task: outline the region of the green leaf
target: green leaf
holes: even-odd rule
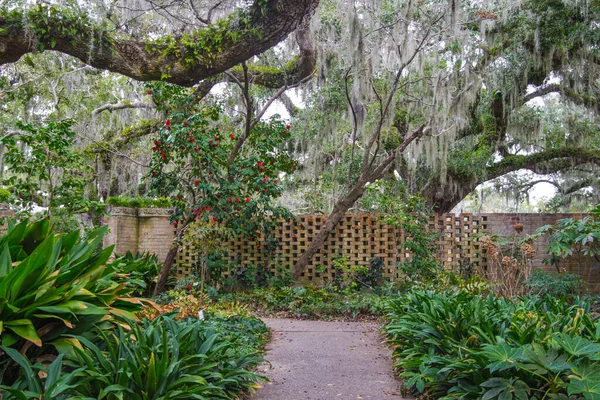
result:
[[[596,343],[590,341],[580,336],[571,336],[565,333],[561,333],[553,337],[554,341],[564,350],[568,353],[573,356],[582,357],[588,357],[597,355],[600,351],[600,345]]]
[[[13,269],[12,265],[12,261],[9,248],[7,244],[5,244],[1,255],[0,256],[0,278],[1,278],[9,274],[12,269]]]
[[[27,319],[18,319],[20,320],[4,321],[4,326],[12,331],[19,336],[33,343],[38,347],[42,345],[42,341],[37,334],[36,330],[31,320]]]
[[[3,345],[0,347],[3,351],[23,368],[26,381],[29,389],[34,391],[41,394],[42,390],[40,383],[37,378],[37,376],[34,372],[29,361],[15,349],[7,347]]]

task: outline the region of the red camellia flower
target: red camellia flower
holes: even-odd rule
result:
[[[186,127],[189,125],[188,122],[184,122],[183,126],[184,125]]]
[[[181,150],[184,151],[185,151],[186,148],[183,146],[181,146]]]
[[[247,203],[251,201],[251,199],[252,198],[248,197],[245,199]]]
[[[158,173],[155,171],[153,171],[152,174],[154,176]]]
[[[286,130],[290,130],[291,126],[289,125],[287,125],[286,128]]]
[[[155,146],[158,146],[159,142],[156,140],[153,141],[153,142]]]
[[[266,183],[268,179],[268,177],[266,177],[262,180]]]
[[[216,135],[214,135],[214,139],[217,140],[220,138]]]
[[[232,203],[232,198],[228,198],[227,202],[228,200],[228,203]]]
[[[174,221],[173,224],[174,227],[177,227],[177,223],[178,225],[177,221]]]
[[[190,143],[194,143],[195,139],[194,138],[190,138]]]
[[[165,123],[166,126],[170,126],[171,122],[170,124],[170,120],[166,120]]]
[[[147,92],[148,95],[151,95],[152,93],[151,89],[150,91],[149,89]]]
[[[218,147],[219,143],[218,142],[213,145],[216,147]]]
[[[195,152],[198,152],[199,150],[196,146],[194,149]]]
[[[195,185],[199,185],[199,180],[196,180],[194,181]]]
[[[209,144],[212,144],[214,142],[211,140],[209,140]]]
[[[263,163],[259,161],[258,163],[257,161],[257,166],[260,167],[264,166],[263,165]]]
[[[213,217],[213,221],[216,222],[218,222],[218,218],[217,217]]]
[[[231,134],[230,137],[233,141],[235,139],[235,135],[233,134]]]
[[[276,179],[274,181],[275,184],[278,184],[279,181]]]
[[[161,157],[164,159],[166,159],[166,155],[163,151],[163,153],[161,153]]]
[[[209,170],[208,173],[210,175],[212,175],[212,170]]]
[[[188,291],[191,291],[192,290],[192,286],[190,285],[188,285],[187,288]]]
[[[264,168],[260,167],[259,170],[260,172],[264,172]]]
[[[237,198],[235,198],[235,203],[239,203],[239,199]]]

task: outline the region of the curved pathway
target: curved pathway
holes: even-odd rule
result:
[[[318,400],[341,399],[400,400],[399,383],[393,376],[389,349],[382,345],[377,324],[373,323],[347,322],[328,322],[264,318],[265,323],[273,330],[272,340],[267,347],[266,359],[271,362],[271,367],[264,365],[259,369],[272,381],[264,384],[251,399],[257,400]]]

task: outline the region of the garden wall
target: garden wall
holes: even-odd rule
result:
[[[397,278],[396,265],[411,257],[403,248],[404,235],[402,231],[381,222],[376,215],[364,213],[360,214],[347,214],[329,238],[323,249],[315,255],[303,274],[304,280],[321,284],[331,280],[336,275],[331,266],[334,259],[343,257],[345,262],[353,266],[366,265],[375,257],[381,258],[385,266],[384,274],[391,279]],[[511,235],[515,234],[513,226],[518,223],[524,226],[523,235],[534,233],[537,228],[563,218],[582,218],[585,214],[526,214],[520,213],[464,214],[447,214],[431,217],[427,230],[438,229],[441,233],[438,248],[438,257],[446,268],[457,270],[485,265],[486,259],[476,239],[478,234],[496,234]],[[292,268],[295,261],[309,244],[326,219],[325,215],[299,215],[293,221],[280,223],[274,232],[279,244],[275,254],[266,254],[260,238],[253,240],[240,240],[228,243],[229,252],[228,259],[237,270],[226,272],[226,276],[243,270],[250,265],[266,265],[272,270]],[[123,255],[126,251],[153,252],[163,261],[169,249],[176,230],[169,223],[169,211],[162,209],[133,209],[113,207],[105,221],[110,227],[110,234],[106,237],[105,245],[116,244],[115,252]],[[177,256],[176,273],[179,277],[187,275],[197,260],[197,253],[188,248],[182,248]],[[600,288],[600,263],[587,258],[585,275],[591,289],[597,292]],[[543,237],[535,243],[536,256],[533,265],[551,271],[555,268],[543,264],[542,260],[548,256],[545,250],[547,238]],[[570,260],[562,265],[568,272],[578,272],[575,260]]]

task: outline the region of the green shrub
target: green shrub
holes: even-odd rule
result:
[[[123,282],[130,288],[132,288],[132,293],[136,296],[145,297],[149,297],[153,291],[156,280],[161,268],[161,266],[156,255],[152,254],[142,254],[138,252],[135,256],[129,251],[123,256],[116,256],[116,260],[111,263],[111,266],[117,274],[121,277]]]
[[[136,197],[112,196],[107,198],[106,203],[112,206],[120,207],[135,208],[171,208],[171,203],[170,199],[162,197],[158,198],[150,198],[138,196]]]
[[[536,270],[530,277],[526,284],[533,294],[548,295],[561,298],[575,297],[581,290],[583,285],[580,275],[574,274],[560,274],[556,275],[540,270]]]
[[[128,295],[128,291],[116,278],[113,270],[106,263],[114,248],[101,249],[101,244],[108,227],[103,227],[91,232],[86,238],[80,239],[78,230],[65,234],[55,234],[46,218],[33,223],[23,222],[16,225],[10,222],[7,233],[0,238],[0,330],[3,347],[17,349],[21,353],[30,358],[56,352],[55,348],[62,350],[78,344],[71,338],[67,338],[65,334],[79,334],[92,337],[98,329],[111,329],[116,317],[136,318],[132,312],[141,309],[141,305],[130,299],[122,299]],[[15,369],[8,368],[3,377],[3,382],[11,382]],[[6,368],[10,360],[4,353],[0,358],[0,368]]]
[[[100,332],[102,340],[98,343],[81,336],[73,337],[82,344],[74,356],[64,360],[60,355],[47,369],[38,363],[33,366],[14,351],[8,355],[23,366],[23,373],[11,388],[1,387],[15,397],[8,395],[4,398],[41,398],[40,394],[45,394],[45,398],[59,399],[78,398],[96,398],[140,400],[161,399],[238,399],[241,393],[253,391],[263,377],[249,370],[262,361],[257,350],[238,344],[214,330],[224,321],[206,323],[197,320],[177,321],[167,315],[163,315],[152,321],[145,321],[141,325],[130,323],[130,329],[120,328],[110,333]],[[35,370],[47,371],[48,377],[42,380]],[[27,397],[18,396],[18,391],[26,391]]]
[[[474,295],[465,291],[452,291],[441,293],[430,291],[417,291],[390,302],[389,315],[390,321],[383,329],[394,348],[395,365],[408,387],[433,398],[452,399],[597,399],[600,393],[600,322],[589,314],[589,304],[582,302],[570,305],[549,296],[541,298],[534,297],[511,300],[499,297]]]
[[[228,304],[240,302],[246,305],[259,315],[309,319],[346,319],[371,318],[384,315],[385,309],[385,302],[384,298],[374,293],[364,292],[344,291],[340,292],[325,288],[320,289],[309,287],[258,288],[248,292],[238,292],[222,295],[219,300],[217,305],[224,307]]]
[[[0,203],[8,203],[11,195],[10,191],[4,188],[0,188]]]

